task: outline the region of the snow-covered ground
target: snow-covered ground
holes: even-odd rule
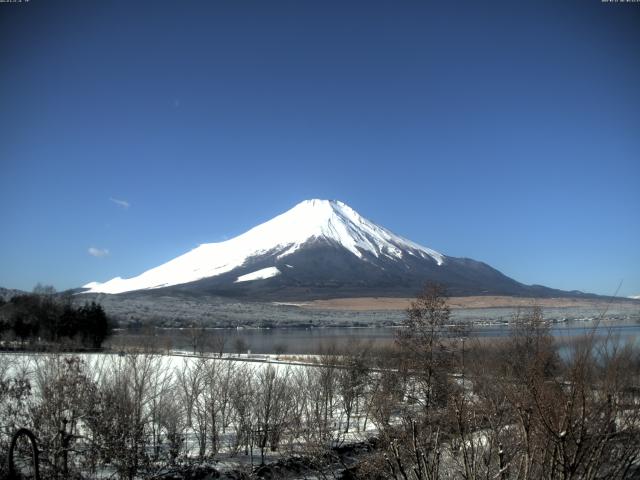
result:
[[[147,361],[152,368],[152,378],[148,379],[150,388],[159,388],[160,384],[173,384],[176,389],[173,402],[184,402],[183,397],[179,395],[179,376],[189,370],[206,364],[221,372],[231,372],[235,375],[252,378],[257,387],[264,378],[263,373],[266,368],[274,369],[277,377],[290,379],[292,388],[295,381],[303,380],[302,370],[316,370],[324,368],[315,363],[318,357],[309,356],[292,358],[273,355],[226,355],[221,358],[197,355],[182,351],[176,351],[169,355],[151,354],[104,354],[96,353],[70,354],[26,353],[0,353],[0,378],[20,377],[30,379],[33,387],[33,403],[38,403],[43,395],[39,390],[44,372],[50,372],[51,363],[74,357],[79,358],[85,366],[84,370],[98,384],[112,372],[124,372],[123,366],[138,357],[144,360],[137,366],[143,367]],[[246,450],[238,445],[236,425],[232,419],[220,433],[218,452],[208,460],[219,470],[228,470],[249,465],[259,465],[261,452],[255,440]],[[349,432],[345,434],[346,416],[336,397],[331,416],[327,447],[360,442],[376,433],[376,424],[362,413],[351,415]],[[292,437],[282,442],[282,446],[274,451],[267,447],[264,460],[268,463],[295,455],[304,455],[308,450],[304,429],[299,432],[300,437]],[[201,439],[196,421],[191,426],[184,426],[182,452],[183,458],[198,459]],[[145,403],[147,409],[153,404],[154,393],[149,393],[149,403]],[[150,412],[148,421],[153,422],[154,413]],[[168,447],[165,441],[161,448],[164,452]],[[109,468],[104,468],[105,475],[110,472]],[[290,394],[295,394],[295,390],[289,389]],[[297,380],[292,380],[297,373]]]

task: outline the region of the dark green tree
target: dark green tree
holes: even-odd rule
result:
[[[92,301],[90,304],[85,304],[79,311],[81,334],[85,343],[94,348],[100,348],[105,339],[112,333],[112,326],[102,306]]]

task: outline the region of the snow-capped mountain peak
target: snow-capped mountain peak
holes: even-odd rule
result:
[[[277,243],[281,245],[290,244],[289,248],[279,256],[282,257],[292,253],[309,240],[315,238],[322,238],[336,242],[358,257],[362,257],[363,250],[376,256],[385,255],[398,258],[402,257],[402,250],[407,249],[412,252],[418,252],[430,256],[439,264],[443,262],[444,257],[439,253],[398,236],[359,215],[356,211],[344,203],[336,200],[325,200],[313,199],[301,202],[290,210],[268,222],[249,231],[244,235],[251,235],[254,231],[262,234],[275,228],[278,238]]]
[[[430,259],[438,265],[445,263],[445,257],[440,253],[407,240],[364,218],[349,206],[341,201],[312,199],[301,202],[286,212],[232,239],[223,242],[203,244],[189,252],[133,278],[125,279],[117,277],[105,283],[91,282],[84,286],[88,292],[119,293],[135,290],[159,288],[187,283],[224,274],[244,265],[253,258],[271,254],[278,260],[292,254],[308,243],[320,240],[342,247],[358,258],[368,254],[377,257],[387,257],[391,259],[401,259],[406,255]],[[239,281],[249,281],[255,277],[244,275]],[[277,274],[277,269],[271,269],[268,273]],[[268,278],[258,274],[255,279]]]

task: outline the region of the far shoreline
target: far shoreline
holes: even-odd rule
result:
[[[551,308],[589,307],[606,309],[615,306],[636,307],[640,312],[640,300],[622,298],[613,300],[603,299],[566,297],[546,298],[499,296],[469,296],[465,297],[448,297],[448,303],[452,310],[492,308],[526,308],[536,306]],[[353,297],[305,301],[298,304],[291,303],[287,305],[295,305],[303,309],[316,310],[363,311],[400,311],[408,309],[413,298],[375,297]]]

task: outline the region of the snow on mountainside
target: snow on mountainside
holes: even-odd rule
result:
[[[268,267],[251,273],[240,276],[236,279],[235,283],[264,279],[270,278],[275,276],[281,273],[277,267]]]
[[[400,237],[364,218],[343,202],[314,199],[301,202],[290,210],[230,240],[218,243],[203,244],[183,255],[133,278],[125,279],[118,277],[104,283],[92,282],[85,285],[87,292],[116,294],[135,290],[154,289],[183,284],[221,275],[246,264],[248,260],[269,254],[275,254],[277,259],[292,255],[304,245],[315,240],[324,240],[339,245],[359,259],[364,259],[364,253],[375,257],[399,260],[408,255],[416,258],[427,259],[440,266],[446,262],[446,257],[435,251]],[[273,266],[237,278],[236,283],[268,278],[278,275],[280,271]]]

